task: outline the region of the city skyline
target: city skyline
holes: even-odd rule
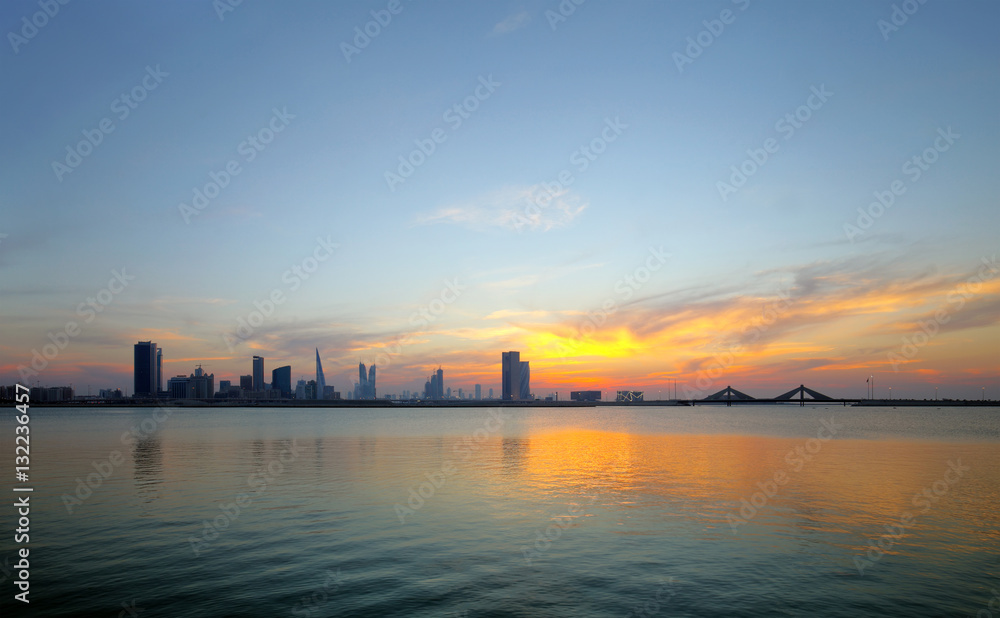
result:
[[[516,349],[532,362],[534,393],[665,389],[675,380],[707,394],[730,384],[747,392],[778,393],[800,383],[843,396],[862,393],[867,375],[914,397],[932,397],[937,385],[957,397],[1000,399],[1000,273],[993,171],[1000,134],[998,62],[993,30],[1000,8],[988,2],[927,4],[892,29],[893,3],[851,2],[815,6],[739,1],[714,4],[587,3],[562,16],[557,4],[529,1],[521,7],[404,4],[364,47],[353,42],[385,4],[236,7],[220,16],[210,4],[68,5],[31,39],[12,48],[3,124],[11,144],[0,156],[5,206],[11,214],[0,229],[0,266],[5,294],[0,361],[1,381],[131,389],[133,359],[124,351],[138,339],[164,346],[162,376],[190,375],[194,365],[236,382],[254,354],[309,376],[316,347],[323,347],[326,382],[343,386],[357,381],[357,363],[378,367],[381,392],[421,391],[429,367],[446,366],[452,386],[497,388],[496,353]],[[23,10],[12,3],[0,8],[7,30],[20,32]]]

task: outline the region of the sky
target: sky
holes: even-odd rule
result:
[[[311,378],[318,347],[329,385],[351,391],[359,362],[378,365],[379,394],[420,390],[433,369],[443,366],[446,387],[500,389],[501,351],[520,350],[536,397],[579,390],[645,390],[648,396],[704,396],[728,386],[766,398],[802,384],[832,396],[862,397],[872,375],[879,395],[1000,399],[1000,218],[995,188],[1000,138],[1000,47],[995,30],[1000,8],[995,2],[784,1],[626,2],[563,0],[474,3],[397,0],[364,2],[37,2],[0,3],[3,147],[0,153],[0,382],[74,386],[78,395],[104,388],[132,389],[132,345],[150,339],[164,349],[164,377],[192,373],[199,363],[219,381],[251,373],[251,356],[264,356],[266,371],[291,364],[293,380]]]

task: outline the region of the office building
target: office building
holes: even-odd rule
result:
[[[571,401],[590,402],[601,401],[601,391],[593,390],[589,390],[587,391],[572,391],[570,394]]]
[[[272,381],[271,386],[272,390],[279,391],[281,398],[290,398],[292,394],[291,385],[291,367],[286,365],[272,370]]]
[[[530,386],[530,369],[528,361],[522,361],[520,364],[520,400],[531,400],[532,398]]]
[[[134,346],[134,381],[133,396],[138,397],[155,397],[159,390],[158,360],[162,364],[162,357],[158,353],[157,344],[149,341],[145,342],[139,341]]]
[[[516,400],[520,399],[522,390],[520,384],[522,372],[519,351],[502,352],[502,400]]]
[[[205,373],[199,364],[194,373],[188,376],[180,375],[170,379],[167,384],[167,390],[168,396],[172,398],[183,399],[195,398],[196,399],[206,399],[214,397],[215,392],[214,387],[214,374],[209,374]]]
[[[443,369],[439,366],[438,370],[432,373],[429,380],[425,386],[425,398],[433,400],[440,400],[445,398],[445,389],[443,383]]]
[[[491,401],[494,397],[493,390],[492,386],[490,389],[489,387],[488,396]]]
[[[325,394],[326,392],[326,385],[325,378],[318,349],[316,347],[315,352],[316,356],[315,360],[316,364],[316,376],[315,380],[317,385],[316,390],[317,398],[322,399],[326,398]]]
[[[264,361],[263,357],[254,355],[253,360],[252,385],[251,390],[256,391],[264,391],[266,387],[264,383]]]
[[[483,385],[481,384],[476,384],[476,401],[480,401],[483,397]]]
[[[240,377],[240,389],[248,392],[253,390],[253,375],[244,375]]]
[[[366,374],[365,365],[359,362],[359,381],[355,388],[354,398],[359,399],[374,400],[376,397],[376,366],[373,364]]]
[[[157,347],[156,354],[156,365],[155,388],[157,393],[163,390],[162,377],[162,348]]]
[[[300,379],[297,383],[295,397],[297,400],[301,400],[306,399],[306,390],[307,384],[304,379]]]

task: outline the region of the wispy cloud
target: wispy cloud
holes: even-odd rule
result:
[[[423,224],[444,223],[457,224],[480,230],[492,227],[514,230],[531,230],[546,231],[567,225],[583,212],[588,204],[577,195],[566,189],[554,194],[549,192],[540,184],[529,186],[519,186],[507,187],[478,197],[468,202],[442,207],[435,212],[418,217],[418,222]]]
[[[492,31],[492,35],[503,35],[514,31],[526,25],[530,22],[531,17],[527,11],[522,12],[509,16],[495,25]]]

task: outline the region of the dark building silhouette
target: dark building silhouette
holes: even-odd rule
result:
[[[570,394],[571,401],[592,402],[601,401],[601,391],[591,390],[587,391],[572,391]]]
[[[520,356],[518,351],[502,352],[502,400],[516,400],[521,398],[522,389],[521,384],[522,369],[521,368]]]
[[[359,381],[355,388],[355,399],[361,399],[372,400],[376,398],[376,366],[373,364],[366,374],[366,369],[364,363],[359,363]]]
[[[327,390],[325,378],[318,349],[316,347],[316,360],[315,358],[316,366],[316,399],[327,399],[326,394]]]
[[[292,393],[291,380],[291,366],[283,366],[272,370],[272,390],[280,390],[282,398],[291,398]]]
[[[162,364],[162,357],[158,351],[157,344],[149,341],[145,342],[139,341],[134,346],[134,383],[133,394],[137,397],[154,397],[158,394],[160,380],[158,367]]]
[[[252,385],[251,391],[264,391],[266,387],[264,381],[264,361],[263,357],[254,355],[253,358]]]

